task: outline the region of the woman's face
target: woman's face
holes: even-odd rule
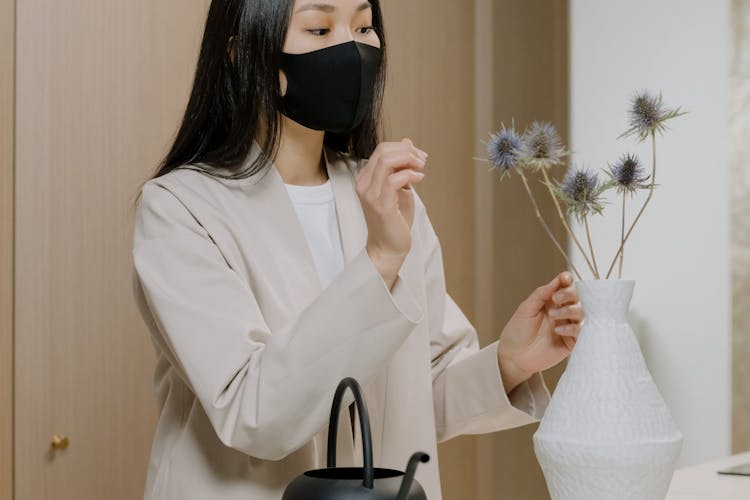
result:
[[[370,3],[365,0],[295,0],[292,15],[284,44],[283,51],[289,53],[305,53],[354,40],[375,46],[380,48],[380,40],[372,25],[372,13]],[[280,69],[281,90],[283,95],[286,91],[287,82],[284,73]]]

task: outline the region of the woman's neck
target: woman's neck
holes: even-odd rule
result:
[[[319,185],[326,182],[328,178],[323,156],[323,149],[324,131],[312,130],[295,122],[284,115],[280,115],[281,123],[280,142],[276,158],[274,162],[285,184],[302,185]],[[260,144],[266,129],[262,129]]]

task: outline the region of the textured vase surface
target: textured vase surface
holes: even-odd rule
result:
[[[683,439],[647,367],[636,337],[627,318],[634,287],[634,280],[607,280],[578,280],[576,287],[584,312],[584,321],[574,348],[533,439],[534,451],[543,472],[552,500],[665,500]]]

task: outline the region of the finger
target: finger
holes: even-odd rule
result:
[[[399,190],[403,188],[406,189],[410,189],[409,184],[419,182],[424,178],[424,174],[410,169],[405,169],[391,175],[386,182],[390,187],[385,190],[381,195],[382,201],[386,206],[393,202]]]
[[[381,164],[375,170],[372,177],[371,186],[378,193],[385,187],[384,183],[391,174],[403,168],[411,168],[417,171],[423,171],[425,164],[425,160],[415,155],[410,151],[403,151],[393,151],[383,154],[380,160]]]
[[[410,140],[405,138],[400,142],[382,142],[378,144],[368,160],[367,158],[364,166],[358,174],[357,181],[363,183],[363,187],[367,188],[372,180],[372,176],[376,168],[378,159],[384,154],[395,151],[411,151],[416,157],[427,157],[427,153],[413,145]]]
[[[399,144],[406,144],[410,147],[412,152],[416,154],[416,155],[425,159],[427,158],[428,154],[427,152],[419,148],[417,148],[409,138],[403,138],[400,142]]]
[[[578,293],[575,287],[575,284],[572,284],[558,291],[553,295],[552,299],[555,304],[559,306],[570,304],[578,302]]]
[[[574,337],[560,337],[566,345],[567,348],[572,351],[574,348],[576,344],[576,338]]]
[[[401,142],[410,146],[415,149],[412,152],[416,154],[421,160],[426,162],[427,156],[428,156],[426,152],[422,150],[415,147],[411,139],[407,138],[403,138]],[[408,190],[410,190],[412,185],[408,184],[402,188]]]
[[[414,217],[414,205],[415,205],[411,182],[411,181],[403,188],[397,190],[398,202],[397,201],[399,211],[407,222],[410,228],[413,227]]]
[[[413,154],[409,151],[395,151],[387,153],[380,157],[380,163],[375,171],[370,185],[368,189],[374,190],[374,197],[380,197],[383,190],[387,188],[385,184],[387,178],[396,171],[403,169],[412,169],[416,171],[423,171],[425,162]]]
[[[579,321],[583,319],[583,309],[581,303],[577,301],[577,303],[560,307],[548,309],[549,316],[555,320],[560,320],[567,319],[575,321]]]
[[[572,285],[574,281],[573,279],[573,275],[568,271],[562,271],[558,276],[561,280],[562,286],[566,287]]]
[[[577,337],[580,332],[581,325],[577,323],[568,323],[555,326],[554,331],[557,335],[566,336]]]
[[[551,298],[554,293],[558,291],[561,287],[566,286],[572,281],[572,276],[566,271],[555,276],[548,284],[536,288],[528,298],[522,303],[523,313],[530,316],[537,315]]]

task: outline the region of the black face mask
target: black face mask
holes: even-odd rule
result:
[[[308,128],[346,134],[360,124],[371,107],[374,87],[381,56],[380,48],[354,40],[309,52],[299,54],[281,53],[281,68],[287,77],[287,88],[284,96],[282,113],[296,122]]]

